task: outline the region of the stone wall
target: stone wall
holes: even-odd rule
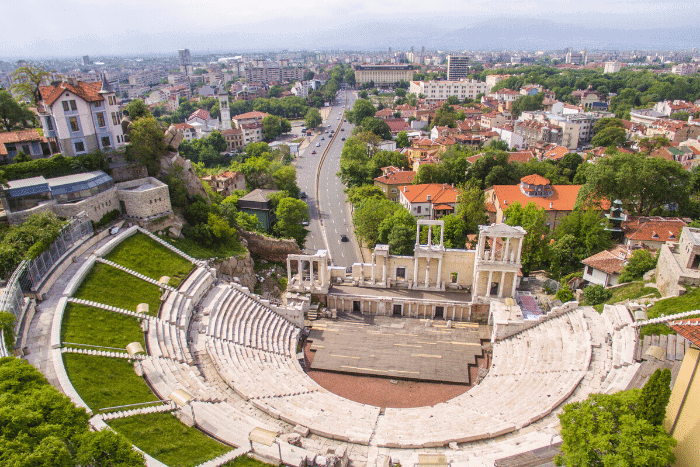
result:
[[[171,213],[172,209],[167,185],[151,177],[119,183],[116,185],[118,190],[117,194],[119,201],[124,202],[125,212],[124,214],[128,217],[138,219],[147,219],[165,216]]]
[[[294,239],[278,239],[265,236],[255,232],[249,232],[238,229],[238,232],[244,244],[252,254],[270,261],[285,262],[288,254],[300,254],[302,253]]]
[[[182,179],[186,186],[189,196],[201,196],[205,199],[209,199],[201,180],[195,174],[191,161],[184,159],[178,154],[174,152],[170,152],[160,158],[160,170],[157,177],[163,180],[170,176],[171,171],[175,170],[178,176]]]
[[[75,216],[84,211],[93,222],[98,222],[107,212],[120,209],[118,200],[116,186],[96,195],[75,203],[63,204],[57,204],[53,206],[53,211],[58,217],[70,218]]]
[[[250,255],[250,252],[246,252],[245,257],[241,258],[231,257],[217,262],[213,265],[217,271],[217,275],[223,275],[238,278],[241,285],[252,291],[257,283],[254,267],[254,263]]]

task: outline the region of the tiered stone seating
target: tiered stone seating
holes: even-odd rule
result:
[[[243,413],[237,408],[226,402],[220,402],[216,403],[195,401],[191,403],[198,426],[203,430],[213,436],[227,443],[237,446],[249,446],[249,434],[255,428],[262,428],[274,432],[279,432],[277,428]]]
[[[159,314],[161,319],[167,321],[184,329],[186,329],[193,310],[193,300],[185,295],[177,292],[169,292],[166,297],[161,306],[161,309]]]
[[[261,351],[210,337],[207,341],[207,349],[216,366],[219,373],[232,388],[245,399],[291,395],[297,395],[322,389],[302,371],[297,362],[286,356],[274,353]]]
[[[140,362],[144,375],[158,396],[164,400],[168,400],[169,395],[177,389],[183,389],[192,395],[196,400],[205,401],[217,402],[225,398],[213,387],[207,385],[196,367],[185,364],[166,358],[151,357],[144,359]]]
[[[494,344],[492,367],[488,375],[480,384],[469,391],[447,402],[430,407],[407,409],[388,409],[377,425],[376,439],[379,446],[409,448],[441,446],[453,441],[464,442],[488,438],[513,431],[529,424],[548,414],[570,396],[586,373],[591,361],[591,336],[581,312],[577,310],[562,316],[546,321],[517,335]]]
[[[208,268],[204,267],[197,267],[179,287],[179,292],[192,299],[194,303],[197,303],[204,295],[208,290],[209,286],[213,284],[215,280],[214,276]]]
[[[624,305],[605,305],[602,315],[605,321],[606,329],[611,336],[614,332],[614,331],[622,329],[624,327],[633,323],[632,316]]]
[[[252,348],[284,355],[290,357],[296,354],[296,344],[299,333],[299,329],[280,316],[250,297],[228,286],[229,291],[220,289],[214,292],[221,300],[218,304],[213,300],[207,308],[211,310],[206,326],[207,335]]]
[[[149,352],[150,356],[168,358],[183,363],[193,364],[193,359],[189,350],[185,331],[166,321],[158,319],[150,321],[147,337]]]

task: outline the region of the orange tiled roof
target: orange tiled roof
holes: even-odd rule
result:
[[[530,185],[550,185],[550,180],[537,174],[533,174],[521,178],[521,182]]]
[[[692,319],[681,320],[670,322],[669,326],[680,335],[687,339],[697,346],[700,346],[700,318],[690,318]]]
[[[380,183],[391,185],[406,185],[411,184],[416,174],[416,171],[398,171],[394,172],[390,171],[385,175],[380,176],[375,178],[374,180]]]
[[[617,246],[611,250],[605,250],[583,260],[582,263],[593,268],[609,274],[620,274],[624,266],[627,256],[628,251],[625,247]]]
[[[251,119],[255,118],[256,119],[261,119],[269,115],[268,113],[256,111],[252,111],[246,113],[240,114],[233,117],[231,118],[235,120]]]
[[[458,192],[455,188],[447,184],[439,184],[436,183],[432,184],[406,185],[401,191],[410,203],[423,203],[428,202],[427,197],[429,194],[431,197],[430,203],[437,204],[456,203]]]
[[[190,115],[187,120],[190,120],[195,118],[199,118],[205,121],[206,123],[210,118],[210,113],[205,109],[198,109],[191,114]]]
[[[42,98],[46,105],[52,106],[65,91],[69,91],[84,100],[84,101],[91,102],[103,101],[104,99],[99,93],[102,83],[101,81],[87,83],[80,81],[78,81],[75,86],[66,82],[61,82],[56,85],[48,86],[40,86],[39,89]]]
[[[552,195],[548,197],[538,197],[525,195],[521,190],[519,185],[496,185],[492,187],[502,209],[518,201],[523,207],[529,203],[533,203],[539,208],[543,208],[547,211],[572,211],[581,185],[551,185],[552,191]]]
[[[187,123],[180,123],[176,124],[173,124],[173,126],[177,129],[182,130],[189,129],[193,129],[195,128],[191,125]]]
[[[549,159],[558,160],[562,159],[565,155],[569,153],[569,149],[563,146],[557,146],[552,149],[548,151],[544,154],[544,157]]]
[[[682,228],[688,225],[687,221],[681,218],[645,217],[635,217],[623,222],[622,227],[625,233],[625,237],[630,240],[641,242],[646,241],[657,241],[662,242],[671,241],[675,242],[679,239]]]
[[[9,143],[14,143],[36,141],[46,141],[46,138],[39,134],[38,130],[34,129],[25,129],[16,131],[0,133],[0,144]]]

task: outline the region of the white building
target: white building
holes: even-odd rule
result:
[[[609,61],[604,63],[604,74],[610,73],[614,73],[620,71],[621,67],[621,63],[616,61]]]
[[[468,98],[475,99],[478,94],[487,92],[487,83],[474,80],[465,80],[454,81],[411,81],[408,93],[412,93],[416,95],[423,94],[428,101],[444,101],[451,96],[455,96],[461,100]]]
[[[101,82],[87,83],[71,79],[48,86],[41,86],[40,91],[42,98],[38,110],[44,134],[48,138],[56,138],[63,155],[69,157],[99,150],[106,151],[126,145],[120,123],[121,114],[115,93],[104,78]]]

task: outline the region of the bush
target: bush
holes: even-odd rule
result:
[[[565,303],[573,300],[574,299],[574,295],[573,293],[568,287],[564,286],[557,291],[555,298],[563,303]]]
[[[104,226],[109,224],[121,216],[121,210],[115,209],[104,214],[98,222],[94,224],[94,229],[98,229]]]
[[[602,285],[593,284],[595,285],[590,285],[584,288],[583,291],[584,300],[585,304],[590,306],[597,305],[603,303],[612,297],[613,294],[611,290],[605,289]]]
[[[0,332],[2,332],[4,337],[4,341],[8,352],[11,352],[14,347],[14,329],[15,317],[12,313],[5,311],[0,311]]]
[[[50,178],[73,174],[79,172],[85,172],[99,170],[108,171],[108,165],[104,153],[97,151],[93,153],[67,158],[59,154],[47,159],[38,159],[25,162],[21,162],[5,166],[3,170],[5,171],[5,179],[10,180],[23,179],[38,176],[42,176]]]
[[[619,278],[619,283],[623,283],[641,279],[646,272],[656,267],[657,257],[652,256],[648,250],[638,250],[632,254],[628,262],[624,267]]]

